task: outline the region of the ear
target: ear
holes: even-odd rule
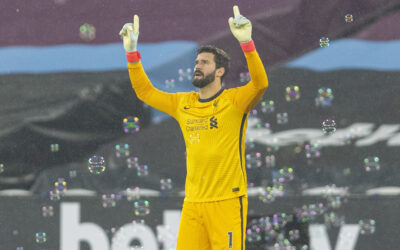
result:
[[[222,77],[223,76],[225,72],[225,68],[223,67],[221,67],[216,70],[217,76]]]

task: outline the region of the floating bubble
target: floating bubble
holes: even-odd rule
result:
[[[336,213],[335,212],[332,212],[324,214],[324,221],[325,225],[329,228],[334,227],[336,228],[341,226],[345,224],[345,220],[344,216],[340,216]]]
[[[261,112],[264,113],[271,113],[275,111],[275,107],[274,102],[273,100],[269,100],[265,101],[262,101],[261,104]]]
[[[93,25],[86,23],[82,25],[81,25],[79,29],[79,35],[81,39],[87,42],[94,40],[96,36],[96,29]]]
[[[134,204],[135,215],[140,216],[144,216],[149,214],[150,212],[149,206],[149,202],[146,200],[137,200],[139,201],[135,201]]]
[[[272,242],[276,240],[278,238],[279,234],[278,232],[271,227],[270,229],[265,231],[266,232],[264,236],[264,240],[267,241]]]
[[[306,158],[309,159],[314,159],[320,157],[320,146],[316,143],[305,144],[305,150]]]
[[[245,73],[240,73],[240,83],[246,83],[250,81],[250,76],[249,72],[243,72]]]
[[[262,235],[261,228],[257,225],[252,225],[251,227],[247,229],[246,233],[246,237],[248,242],[260,242],[262,239]]]
[[[288,86],[287,88],[286,86],[286,91],[285,95],[286,101],[290,102],[293,101],[298,100],[300,97],[300,91],[298,86]]]
[[[137,168],[135,167],[139,166],[138,157],[131,157],[127,158],[127,167],[130,168]]]
[[[265,203],[271,203],[275,201],[277,195],[276,193],[276,189],[277,188],[268,186],[269,187],[261,187],[259,190],[259,197],[258,195],[259,200],[260,200]]]
[[[295,148],[293,150],[293,151],[295,154],[299,154],[302,150],[302,149],[301,145],[299,145],[295,146]]]
[[[371,157],[368,157],[364,159],[364,165],[365,171],[369,172],[372,171],[376,171],[380,170],[380,162],[379,157],[375,156]]]
[[[59,192],[56,191],[58,190],[53,190],[49,191],[49,196],[50,200],[55,201],[60,200],[61,196]]]
[[[169,79],[165,80],[165,86],[167,89],[171,89],[175,87],[175,80],[173,79]]]
[[[140,199],[140,188],[138,187],[135,187],[131,188],[127,188],[125,192],[126,194],[127,200],[130,201],[136,200]]]
[[[327,108],[332,106],[332,102],[334,98],[334,97],[330,88],[319,88],[318,91],[317,97],[315,99],[315,103],[317,107]]]
[[[67,183],[64,178],[58,178],[56,182],[54,184],[56,192],[60,193],[60,195],[63,195],[67,189]]]
[[[45,243],[47,240],[47,236],[45,232],[37,232],[35,235],[35,239],[36,243]]]
[[[270,155],[266,155],[265,160],[265,166],[268,168],[272,168],[276,166],[276,160],[275,155],[271,154]]]
[[[0,163],[0,173],[3,173],[5,169],[4,166],[4,164],[2,163]]]
[[[136,167],[137,171],[137,176],[147,176],[148,174],[148,166],[146,165],[139,165]]]
[[[326,185],[324,189],[322,191],[322,196],[326,198],[333,197],[339,196],[337,195],[339,194],[346,194],[348,191],[349,187],[345,187],[339,188],[334,184],[330,185]]]
[[[70,178],[75,178],[77,175],[77,171],[75,170],[70,170],[69,173]]]
[[[348,176],[351,174],[351,168],[344,168],[343,171],[343,175]]]
[[[53,206],[43,206],[42,209],[42,216],[45,217],[52,217],[54,214],[54,210]]]
[[[336,209],[340,208],[342,204],[342,200],[341,196],[332,196],[334,195],[326,197],[327,199],[327,207],[334,209]]]
[[[251,169],[252,168],[257,167],[261,167],[262,165],[261,153],[259,152],[252,152],[248,154],[246,154],[246,164],[247,168]]]
[[[345,17],[345,22],[348,23],[352,23],[353,21],[353,15],[351,14],[346,14]]]
[[[250,114],[256,116],[258,113],[259,112],[255,109],[254,109],[250,111]]]
[[[325,37],[321,37],[319,43],[320,41],[320,45],[321,49],[323,47],[329,47],[330,44],[328,43],[330,43],[329,38]]]
[[[288,122],[288,114],[285,112],[281,113],[278,113],[276,114],[277,124],[283,125],[281,124],[287,124]]]
[[[321,215],[325,213],[327,209],[325,205],[322,203],[319,203],[315,204],[304,205],[299,209],[295,209],[296,216],[300,222],[307,222],[315,220],[316,217]]]
[[[91,173],[96,174],[100,174],[104,172],[106,168],[104,157],[100,156],[97,156],[95,155],[90,158],[89,157],[88,164],[89,162],[88,168],[90,172]]]
[[[375,220],[371,219],[367,219],[363,220],[360,220],[358,224],[359,224],[360,228],[360,234],[366,235],[367,234],[373,234],[375,232],[376,228],[376,224]]]
[[[122,157],[120,156],[128,157],[130,153],[129,148],[129,144],[118,144],[115,146],[116,156],[118,158]]]
[[[161,179],[160,182],[161,190],[166,191],[168,191],[172,190],[172,180],[169,178],[165,179]]]
[[[114,194],[103,194],[102,197],[102,206],[105,208],[115,207],[116,205],[116,195]]]
[[[296,247],[292,245],[288,239],[284,239],[284,238],[283,234],[279,234],[278,237],[278,239],[280,235],[280,238],[282,238],[277,240],[279,241],[275,243],[272,248],[269,249],[273,250],[296,250]]]
[[[139,119],[140,118],[136,117],[129,116],[125,118],[124,117],[123,122],[124,132],[127,133],[133,133],[138,132],[140,128]]]
[[[284,228],[285,225],[289,222],[293,220],[292,216],[289,216],[285,213],[278,213],[273,215],[271,219],[272,225],[276,231],[277,230]]]
[[[115,227],[111,227],[110,229],[106,229],[106,232],[112,236],[112,238],[117,231],[117,228]]]
[[[278,152],[279,148],[279,146],[270,146],[270,145],[266,147],[266,152],[269,153],[273,154],[274,153]]]
[[[179,78],[177,79],[181,82],[185,80],[185,79],[188,80],[192,80],[192,70],[191,68],[187,68],[186,70],[179,68],[181,69],[178,69]]]
[[[322,122],[322,130],[325,135],[329,135],[333,134],[336,130],[336,122],[334,120],[330,119],[327,119]]]
[[[51,144],[50,147],[51,152],[58,152],[59,150],[59,144]]]
[[[289,233],[289,240],[292,241],[296,241],[300,239],[300,231],[297,229],[291,229],[293,230],[289,230],[288,235]]]
[[[254,143],[255,139],[253,138],[249,138],[245,141],[246,149],[246,150],[250,150],[255,148],[255,141]]]
[[[273,181],[277,181],[280,183],[286,183],[293,180],[294,178],[294,172],[293,168],[280,168],[278,172],[274,171],[274,173],[279,173],[277,174],[273,174]]]

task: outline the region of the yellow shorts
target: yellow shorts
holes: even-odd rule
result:
[[[235,198],[226,200],[210,202],[184,202],[181,216],[176,250],[223,250],[227,249],[240,250],[245,250],[245,243],[247,216],[248,202],[247,195]]]

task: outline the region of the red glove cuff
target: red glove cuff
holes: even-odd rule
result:
[[[252,39],[251,41],[243,43],[240,43],[240,45],[244,53],[248,53],[254,51],[256,49],[255,46],[254,42]]]
[[[127,61],[130,62],[136,62],[140,60],[141,58],[141,56],[139,52],[137,51],[133,51],[135,52],[126,52]]]

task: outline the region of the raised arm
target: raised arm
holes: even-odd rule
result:
[[[238,6],[233,6],[234,18],[230,17],[228,21],[231,31],[240,43],[242,49],[245,54],[251,80],[244,86],[232,89],[232,101],[235,106],[244,113],[248,112],[258,103],[268,86],[268,79],[262,62],[257,52],[253,41],[251,37],[252,27],[251,22],[245,17],[240,14]]]
[[[178,101],[178,94],[173,94],[164,92],[157,89],[152,85],[142,66],[141,61],[140,63],[141,56],[137,49],[137,45],[139,33],[139,16],[134,14],[133,23],[128,23],[124,25],[119,34],[123,37],[123,43],[126,53],[128,64],[129,75],[133,89],[134,89],[139,99],[151,106],[176,118],[176,112]]]

